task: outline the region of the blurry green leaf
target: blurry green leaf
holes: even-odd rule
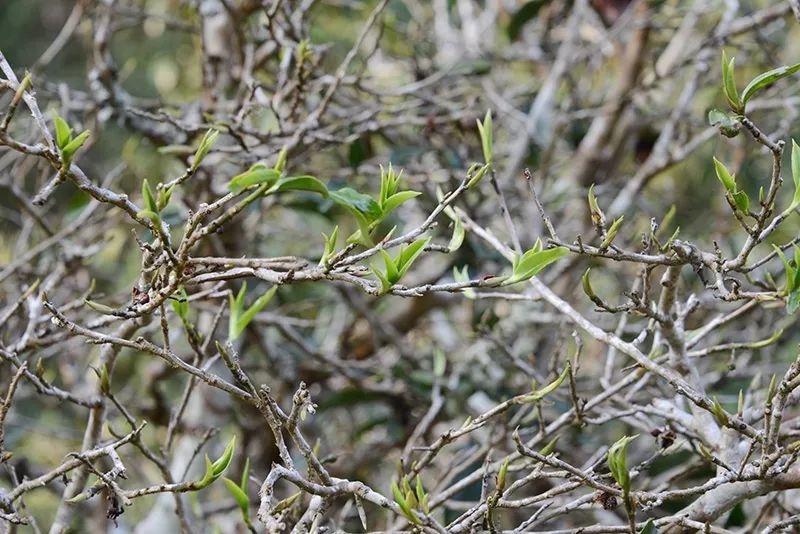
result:
[[[525,3],[513,13],[506,29],[509,40],[514,41],[519,37],[525,24],[535,18],[542,7],[550,3],[550,0],[532,0]]]
[[[745,88],[742,94],[741,99],[742,104],[746,104],[750,98],[763,89],[771,85],[777,81],[800,70],[800,62],[794,65],[778,67],[767,72],[761,74],[753,79]]]
[[[436,377],[443,377],[446,370],[446,358],[444,352],[438,347],[433,350],[433,372]]]
[[[264,163],[258,163],[251,166],[249,170],[232,178],[228,184],[228,189],[234,193],[238,193],[247,188],[255,185],[266,184],[270,184],[279,179],[281,173],[276,170],[268,168]]]
[[[648,518],[645,524],[641,530],[639,534],[656,534],[659,532],[655,526],[654,522],[652,518]]]

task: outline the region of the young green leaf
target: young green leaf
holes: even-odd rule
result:
[[[756,93],[771,85],[777,81],[794,73],[800,70],[800,63],[789,66],[782,66],[761,74],[756,77],[747,85],[742,93],[741,98],[742,105],[746,104]]]
[[[285,147],[279,152],[274,169],[280,174],[284,172],[287,164],[288,154],[288,148]]]
[[[59,149],[63,149],[72,139],[72,130],[64,119],[56,113],[54,113],[54,123],[56,131],[56,139]]]
[[[305,175],[299,176],[291,176],[278,179],[272,187],[268,190],[267,194],[286,191],[307,191],[317,193],[324,197],[328,197],[329,192],[325,184],[313,176]]]
[[[491,110],[487,110],[483,123],[480,120],[476,121],[478,128],[481,141],[484,158],[484,162],[488,165],[493,164],[493,131]]]
[[[275,169],[271,169],[262,163],[256,163],[247,171],[232,178],[228,184],[228,189],[232,192],[237,194],[243,190],[254,185],[267,184],[271,184],[280,178],[280,172]]]
[[[539,452],[542,456],[547,456],[553,453],[557,444],[558,440],[560,439],[560,435],[557,435],[544,446]]]
[[[147,210],[157,213],[159,212],[158,205],[155,197],[147,179],[144,179],[142,185],[142,195],[146,211]]]
[[[627,461],[626,457],[628,444],[638,437],[638,434],[633,436],[625,436],[613,444],[610,448],[607,454],[607,463],[613,477],[626,495],[630,492],[630,474],[627,467]]]
[[[566,366],[559,376],[554,381],[540,389],[538,389],[531,393],[524,396],[524,402],[534,402],[542,399],[557,389],[569,375],[571,367],[569,362],[567,362]]]
[[[800,148],[793,138],[792,142],[791,163],[791,168],[794,186],[795,190],[794,191],[793,200],[789,209],[792,210],[799,206],[800,206]]]
[[[735,83],[734,74],[734,68],[735,58],[731,58],[729,62],[724,49],[722,52],[722,65],[723,87],[724,92],[729,105],[734,112],[741,114],[743,111],[743,104],[739,98]]]
[[[194,489],[203,489],[212,483],[223,474],[231,462],[236,440],[235,434],[229,442],[220,458],[212,463],[206,454],[205,458],[206,470],[202,479],[193,484]]]
[[[619,218],[615,219],[608,230],[604,239],[600,245],[598,250],[605,251],[612,244],[624,220],[624,215],[621,215]]]
[[[387,198],[381,207],[382,209],[382,215],[385,216],[403,203],[420,195],[420,192],[408,190],[396,193]]]
[[[468,266],[464,265],[460,271],[455,265],[453,268],[453,275],[455,282],[462,283],[466,283],[470,280],[468,272]],[[476,299],[476,294],[473,288],[467,288],[462,290],[466,298],[471,299]]]
[[[606,222],[605,214],[604,214],[597,201],[597,199],[593,192],[594,184],[589,187],[588,194],[588,202],[590,209],[590,214],[592,222],[596,226],[604,226]]]
[[[405,274],[413,263],[424,250],[425,246],[430,242],[430,238],[423,238],[415,241],[407,245],[402,246],[398,255],[395,261],[400,278]]]
[[[171,305],[176,314],[181,318],[184,323],[187,321],[188,317],[189,309],[189,305],[188,296],[186,292],[185,288],[181,287],[178,293],[178,296],[171,299]]]
[[[743,213],[747,215],[749,208],[749,196],[743,191],[737,191],[732,194],[735,206]]]
[[[800,270],[790,265],[783,252],[778,246],[773,244],[773,247],[781,260],[784,266],[787,278],[786,285],[783,292],[787,295],[791,293],[796,287],[797,274]]]
[[[512,275],[503,282],[502,285],[508,285],[527,280],[539,273],[544,267],[557,260],[569,253],[569,249],[561,246],[543,250],[541,243],[538,239],[535,245],[521,256],[515,255],[512,264]]]
[[[90,132],[86,130],[80,134],[76,137],[70,140],[65,146],[61,148],[62,158],[67,165],[72,159],[75,153],[83,144],[89,136]]]
[[[749,207],[749,196],[743,191],[738,190],[735,180],[735,175],[731,174],[725,165],[715,158],[713,158],[716,174],[718,178],[723,185],[737,209],[743,213],[748,213]]]
[[[499,470],[497,475],[496,482],[496,487],[498,492],[502,493],[505,489],[507,481],[507,473],[511,458],[510,457],[506,457]]]
[[[243,285],[235,300],[231,295],[230,299],[229,340],[232,341],[239,337],[255,316],[267,305],[274,295],[278,286],[274,286],[262,295],[246,310],[244,310],[244,296],[246,289],[246,284]]]
[[[454,229],[453,234],[450,241],[448,245],[448,251],[453,252],[459,249],[463,242],[465,237],[465,232],[462,224],[460,218],[457,217],[454,221]]]
[[[717,422],[722,426],[727,426],[729,423],[729,417],[727,413],[719,402],[715,396],[711,410],[712,414]]]
[[[382,216],[382,211],[380,206],[371,196],[356,191],[349,187],[345,187],[334,191],[330,191],[330,198],[352,212],[356,212],[363,215],[371,224]]]
[[[223,481],[229,492],[233,495],[234,499],[245,517],[247,517],[249,513],[249,498],[245,492],[232,480],[226,477],[223,477]]]
[[[163,210],[169,203],[171,199],[172,194],[176,186],[174,185],[168,188],[159,186],[158,190],[157,199],[157,207],[159,212]]]
[[[482,166],[475,165],[466,173],[470,177],[466,186],[468,189],[473,187],[479,183],[482,178],[490,168],[490,164],[487,163]]]
[[[323,254],[320,260],[319,265],[328,265],[335,252],[339,228],[337,224],[329,236],[324,233],[322,233],[325,241]]]
[[[211,128],[204,135],[194,155],[191,167],[192,172],[196,171],[214,144],[219,134],[218,130]]]

